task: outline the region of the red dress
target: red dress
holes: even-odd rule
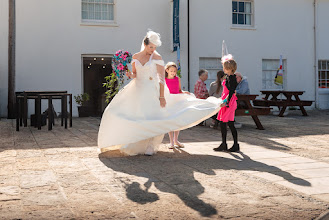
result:
[[[170,93],[173,94],[178,94],[180,93],[179,88],[179,79],[176,75],[173,79],[170,79],[166,78],[165,81],[166,79],[166,84],[169,89]]]
[[[237,98],[235,94],[233,94],[229,103],[229,107],[225,106],[220,109],[217,118],[218,120],[223,122],[234,121],[235,111],[237,108]],[[226,98],[228,98],[229,92],[228,88],[226,86],[226,79],[222,81],[223,90],[221,98],[223,100]]]

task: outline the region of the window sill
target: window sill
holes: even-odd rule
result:
[[[319,88],[318,93],[319,91],[319,95],[320,94],[328,95],[329,93],[329,88]]]
[[[240,30],[256,30],[256,27],[254,26],[243,26],[239,25],[235,26],[235,25],[231,27],[231,29]]]
[[[94,21],[81,21],[80,27],[81,26],[98,26],[113,27],[119,27],[119,25],[115,22],[110,22]]]

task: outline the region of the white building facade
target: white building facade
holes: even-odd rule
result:
[[[182,78],[182,86],[192,91],[200,68],[205,68],[210,71],[208,83],[216,78],[216,72],[220,69],[221,43],[225,39],[229,51],[238,62],[238,71],[248,77],[251,93],[258,94],[261,89],[279,89],[273,84],[279,56],[283,54],[284,64],[284,89],[305,91],[302,99],[318,101],[313,107],[329,109],[329,45],[327,41],[329,37],[329,21],[327,11],[329,11],[329,0],[317,0],[315,6],[313,0],[269,1],[249,0],[239,1],[225,0],[221,1],[213,0],[180,0],[180,39]],[[158,50],[165,62],[176,61],[176,52],[172,52],[172,0],[140,0],[136,1],[122,0],[16,0],[16,91],[65,90],[74,95],[93,90],[98,95],[101,87],[96,91],[95,86],[102,83],[98,80],[104,77],[94,75],[109,73],[109,60],[118,49],[123,49],[134,53],[139,51],[142,40],[148,28],[160,33],[163,44]],[[7,117],[8,89],[8,0],[0,0],[0,116]],[[74,104],[73,115],[77,116],[77,109]],[[34,111],[33,102],[29,110]],[[58,103],[54,107],[59,110]]]

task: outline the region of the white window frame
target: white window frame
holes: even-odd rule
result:
[[[208,78],[205,82],[208,89],[210,88],[210,83],[217,80],[217,73],[219,70],[223,70],[220,57],[199,57],[199,69],[204,69],[208,71]]]
[[[116,17],[117,12],[116,8],[117,0],[113,0],[113,3],[97,2],[94,3],[110,4],[113,5],[113,20],[106,20],[88,19],[83,19],[82,16],[82,8],[83,0],[81,0],[81,11],[80,9],[81,15],[81,25],[84,26],[109,26],[118,27],[118,25],[116,19],[117,15]]]
[[[232,26],[233,29],[237,28],[238,29],[255,29],[254,9],[254,0],[232,0],[231,18]],[[238,6],[239,4],[239,2],[250,3],[251,5],[251,11],[250,13],[244,12],[233,12],[233,2],[237,2]],[[233,14],[237,14],[250,15],[250,25],[248,24],[234,24],[233,21]],[[238,17],[237,20],[238,22]]]
[[[322,60],[318,60],[318,89],[322,91],[329,91],[329,60],[320,59]],[[320,83],[321,81],[325,81],[325,86],[327,87],[322,88],[320,87]],[[322,77],[323,73],[324,71],[324,77]]]
[[[287,72],[286,70],[287,60],[285,59],[282,60],[283,64],[282,63],[283,73],[283,85],[275,85],[274,82],[275,76],[279,67],[280,59],[262,59],[262,87],[261,85],[262,90],[279,90],[286,89],[287,85]],[[275,67],[270,69],[264,69],[263,61],[271,61],[277,63]],[[273,86],[271,88],[267,88],[266,86],[268,81],[270,81],[271,82]],[[265,88],[264,85],[264,80],[265,82]],[[265,75],[265,80],[264,78]],[[269,75],[270,73],[270,77]],[[270,79],[267,79],[268,78]]]

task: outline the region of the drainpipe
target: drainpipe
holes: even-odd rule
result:
[[[7,109],[8,107],[8,113],[7,118],[11,119],[15,118],[15,105],[15,94],[16,74],[15,63],[16,63],[15,59],[16,59],[15,53],[16,49],[16,9],[15,10],[16,6],[16,0],[10,0],[8,1],[9,5],[9,21],[8,48],[8,104]]]
[[[317,0],[314,0],[314,20],[314,65],[315,83],[315,108],[318,108],[319,106],[318,100],[319,84],[318,86],[319,80],[318,73],[317,50],[317,15]]]
[[[188,43],[187,50],[187,60],[188,76],[188,91],[190,91],[190,24],[189,26],[190,20],[190,9],[189,0],[187,0],[187,39]]]

